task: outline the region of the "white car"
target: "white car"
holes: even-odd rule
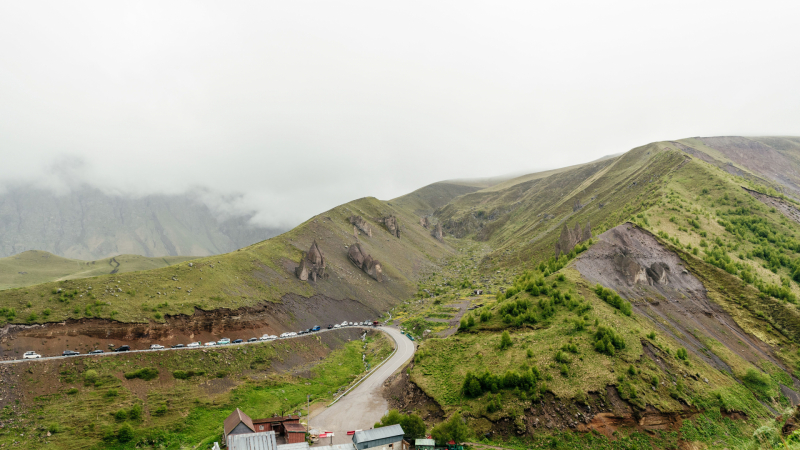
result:
[[[334,329],[339,328],[341,328],[341,325],[339,324],[335,324],[334,327]]]
[[[199,342],[193,342],[189,344],[188,343],[187,347],[198,347],[202,344]]]
[[[211,341],[213,342],[208,342],[204,345],[207,346],[213,346],[217,345],[216,342],[215,342]]]
[[[164,349],[164,346],[157,344],[152,344],[150,347],[151,350],[157,350]]]
[[[281,339],[285,338],[289,336],[289,334],[290,333],[287,332],[283,333],[279,336]]]
[[[41,355],[40,355],[33,351],[28,351],[23,354],[23,359],[36,359],[41,358]]]

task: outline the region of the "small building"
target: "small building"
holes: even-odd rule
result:
[[[247,433],[239,434],[230,434],[227,438],[227,450],[279,450],[280,446],[277,445],[274,431],[270,431],[268,432]]]
[[[250,417],[243,413],[240,409],[236,408],[234,412],[225,419],[223,425],[223,440],[227,442],[229,435],[238,434],[247,434],[256,432],[255,428]]]
[[[479,289],[475,289],[473,292],[474,295],[481,295],[483,294],[483,290]]]
[[[283,427],[287,444],[293,444],[298,443],[305,442],[306,438],[306,429],[303,425],[298,422],[284,422]]]
[[[257,432],[266,431],[275,431],[277,435],[285,435],[284,424],[289,423],[299,423],[299,416],[295,415],[289,415],[287,416],[279,416],[260,419],[253,419],[252,422]]]
[[[403,450],[403,444],[404,431],[400,425],[392,425],[390,426],[377,428],[369,430],[357,431],[353,436],[353,443],[357,450],[361,450],[373,448],[381,450]]]
[[[303,441],[298,443],[286,444],[278,445],[277,450],[309,450],[310,448],[309,444],[307,442]]]
[[[434,450],[435,446],[435,440],[431,439],[416,439],[414,445],[415,449],[420,450]]]

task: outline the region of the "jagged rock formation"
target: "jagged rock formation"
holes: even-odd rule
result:
[[[295,270],[297,276],[301,281],[306,281],[310,278],[312,281],[316,281],[317,279],[326,277],[325,270],[326,265],[325,263],[324,256],[315,240],[311,246],[308,252],[304,253],[299,265]]]
[[[349,220],[354,227],[354,235],[358,234],[355,229],[359,230],[369,237],[372,237],[372,233],[371,228],[367,222],[360,216],[352,215]]]
[[[555,257],[559,258],[561,254],[568,254],[578,244],[592,238],[591,227],[589,222],[587,222],[585,229],[581,230],[580,224],[576,222],[574,230],[570,230],[565,224],[558,240],[555,245]]]
[[[573,204],[573,212],[576,212],[584,207],[585,206],[581,204],[580,200],[576,197]]]
[[[428,228],[430,224],[428,218],[426,217],[421,217],[420,220],[420,224],[422,227],[427,229]]]
[[[383,223],[386,227],[390,234],[391,234],[399,239],[400,237],[400,228],[396,218],[393,214],[388,216],[384,217],[378,219],[378,222]]]
[[[359,243],[355,243],[349,247],[348,253],[348,257],[356,266],[378,282],[382,282],[382,267],[380,263],[369,255],[363,249]]]
[[[444,234],[442,227],[440,223],[437,223],[431,234],[432,234],[433,237],[441,242],[443,242]]]

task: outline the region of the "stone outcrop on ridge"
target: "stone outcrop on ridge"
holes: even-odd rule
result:
[[[382,282],[382,267],[379,261],[374,259],[361,247],[360,243],[355,243],[349,247],[348,253],[348,257],[356,266],[378,282]]]
[[[565,223],[560,236],[555,245],[555,257],[559,258],[561,254],[567,254],[578,244],[592,238],[591,227],[589,222],[587,222],[585,229],[581,230],[580,224],[576,222],[574,230],[570,230]]]
[[[311,246],[308,252],[304,252],[303,256],[298,267],[295,270],[296,275],[300,280],[305,281],[310,280],[315,281],[318,279],[326,277],[325,271],[326,263],[325,265],[324,255],[315,240]]]
[[[365,219],[360,216],[352,215],[349,220],[355,229],[359,230],[367,236],[372,237],[372,232],[371,228]],[[354,229],[354,235],[358,234]]]

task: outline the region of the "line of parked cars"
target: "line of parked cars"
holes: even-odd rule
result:
[[[247,340],[248,343],[260,341],[268,341],[293,337],[320,331],[321,326],[314,326],[314,327],[296,332],[287,332],[283,333],[279,336],[264,334],[260,338],[252,337]],[[172,345],[172,349],[183,348],[191,348],[217,346],[232,344],[239,344],[245,342],[243,339],[237,339],[232,341],[228,338],[223,338],[217,341],[212,341],[204,343],[200,341],[193,342],[187,345],[181,344]],[[345,321],[340,324],[328,324],[327,329],[334,329],[352,326],[377,326],[378,322],[365,321],[361,322],[351,322]],[[42,356],[33,351],[28,351],[23,354],[23,359],[37,359]],[[110,350],[113,352],[126,352],[131,350],[130,345],[123,345]],[[80,355],[80,352],[72,350],[65,350],[61,356],[73,356]],[[163,345],[157,344],[152,344],[148,350],[162,350],[166,348]],[[100,349],[95,349],[86,354],[102,354],[105,352]]]

